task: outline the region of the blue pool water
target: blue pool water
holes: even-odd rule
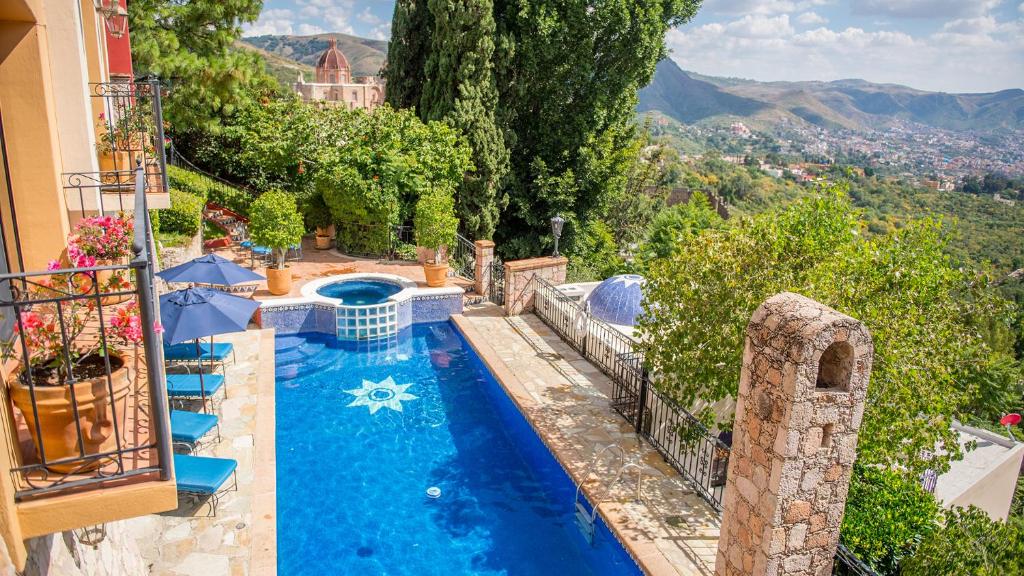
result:
[[[401,287],[396,284],[382,281],[346,280],[325,285],[317,290],[318,294],[328,297],[341,299],[343,304],[350,305],[359,305],[378,304],[384,302],[391,296],[401,291]]]
[[[278,568],[279,576],[364,575],[625,575],[641,572],[600,520],[593,547],[587,543],[573,522],[573,484],[521,414],[451,324],[416,324],[393,340],[367,343],[343,342],[324,335],[279,336],[276,341],[277,383],[276,387]],[[436,499],[426,494],[433,486],[441,491]]]

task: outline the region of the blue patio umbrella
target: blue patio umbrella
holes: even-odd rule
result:
[[[200,358],[199,380],[203,399],[203,410],[206,410],[205,393],[199,338],[210,337],[213,350],[213,335],[245,330],[251,317],[259,306],[259,302],[249,299],[231,295],[218,290],[207,288],[190,288],[165,294],[160,297],[160,313],[164,341],[172,345],[191,340],[195,341],[197,358]]]
[[[249,282],[264,280],[264,276],[258,274],[216,254],[207,254],[180,265],[158,272],[156,275],[169,282],[186,282],[219,285],[232,285]]]

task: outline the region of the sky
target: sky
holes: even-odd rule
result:
[[[1024,87],[1024,0],[706,0],[694,20],[669,32],[666,41],[671,57],[684,69],[708,75],[747,78],[764,81],[783,80],[831,80],[857,77],[874,82],[902,84],[919,89],[952,92],[982,92]],[[266,0],[259,21],[245,26],[245,35],[278,34],[304,35],[338,31],[367,38],[388,39],[394,0]]]

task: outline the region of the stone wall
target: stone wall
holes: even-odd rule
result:
[[[494,259],[494,253],[495,243],[489,240],[478,240],[474,242],[475,254],[475,282],[474,289],[475,293],[485,300],[489,298],[490,294],[491,274],[491,269]]]
[[[146,576],[149,572],[147,564],[141,555],[134,540],[129,536],[125,522],[113,522],[106,525],[106,536],[94,546],[82,544],[76,536],[76,532],[64,532],[30,539],[25,542],[29,553],[23,576]]]
[[[748,326],[737,403],[733,442],[723,506],[723,518],[716,565],[717,576],[764,575],[820,576],[830,575],[846,501],[873,357],[872,339],[862,323],[800,295],[784,292],[767,300],[754,314]]]
[[[558,257],[544,257],[506,262],[504,266],[505,278],[505,313],[510,316],[532,311],[534,306],[535,286],[530,282],[535,275],[554,285],[564,284],[566,277],[568,259],[559,255]]]

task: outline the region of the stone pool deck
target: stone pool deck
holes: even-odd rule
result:
[[[216,517],[208,517],[209,509],[204,503],[196,507],[187,499],[179,499],[179,508],[172,512],[127,520],[126,527],[147,564],[150,576],[268,576],[276,574],[276,507],[274,453],[274,343],[272,330],[251,330],[217,337],[217,342],[231,342],[235,347],[236,363],[228,363],[226,371],[228,396],[222,400],[219,411],[222,439],[220,443],[212,442],[198,451],[199,455],[232,458],[238,461],[237,476],[238,488],[221,499]]]
[[[626,459],[643,467],[643,503],[635,503],[636,475],[633,471],[612,486],[617,459],[604,457],[583,485],[589,501],[599,503],[598,508],[608,524],[648,575],[713,575],[721,518],[648,443],[638,438],[630,425],[610,408],[611,381],[564,342],[535,315],[504,317],[497,306],[483,305],[467,309],[464,315],[452,318],[570,475],[579,482],[599,450],[610,444],[617,444],[626,452]]]

